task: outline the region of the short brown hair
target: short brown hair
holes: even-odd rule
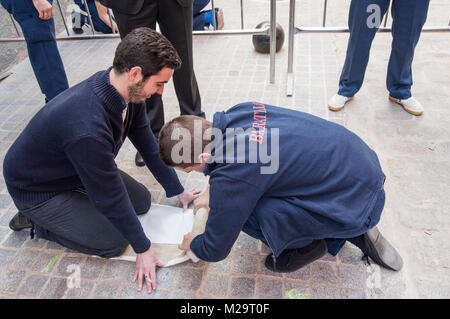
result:
[[[212,128],[212,123],[201,117],[189,115],[183,115],[173,119],[164,125],[160,132],[158,145],[160,157],[164,164],[170,167],[178,167],[185,168],[196,164],[199,155],[204,152],[209,151],[208,146],[211,142],[211,134],[205,134],[206,130]],[[185,138],[190,138],[190,154],[182,154],[183,158],[189,158],[189,160],[184,160],[181,162],[175,161],[172,156],[172,151],[175,145],[181,142]],[[195,132],[196,123],[201,123],[201,136],[197,136],[199,132]],[[181,136],[180,133],[184,130],[190,136]],[[195,145],[201,145],[201,149],[196,149]],[[175,137],[171,136],[176,133]]]
[[[181,67],[181,60],[177,52],[169,40],[159,33],[149,28],[141,27],[133,30],[124,37],[117,47],[113,63],[114,70],[119,73],[124,73],[136,66],[141,67],[144,82],[149,77],[155,75],[166,67],[176,70]]]

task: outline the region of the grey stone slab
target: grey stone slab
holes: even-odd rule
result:
[[[18,248],[20,248],[28,237],[30,236],[29,234],[29,230],[23,230],[21,231],[16,231],[12,232],[2,244],[3,247]]]
[[[53,270],[54,269],[56,264],[62,256],[60,254],[56,254],[48,253],[45,251],[40,253],[38,257],[32,265],[30,270],[37,272],[46,273],[50,274]]]
[[[338,288],[333,286],[327,286],[315,285],[311,287],[311,299],[339,299],[340,297]]]
[[[76,272],[81,276],[81,270],[83,258],[79,257],[72,257],[64,256],[59,262],[57,266],[56,273],[57,275],[61,276],[66,277],[70,276]]]
[[[87,299],[92,291],[94,286],[94,282],[93,281],[85,280],[81,280],[80,285],[78,286],[72,286],[68,288],[66,294],[65,293],[65,298],[70,299]]]
[[[26,272],[22,270],[6,270],[0,278],[0,291],[11,292],[12,292],[16,291],[25,276]]]
[[[254,278],[244,277],[233,277],[231,280],[231,286],[230,297],[237,298],[254,298],[255,294],[255,280]]]
[[[107,261],[106,259],[94,257],[88,257],[87,259],[81,268],[81,274],[82,278],[87,279],[95,280],[96,279],[100,276],[104,268]]]
[[[121,280],[121,279],[125,280],[126,276],[134,266],[135,264],[128,261],[116,260],[110,260],[106,265],[104,271],[102,275],[102,280]]]
[[[119,293],[118,292],[119,288],[117,284],[112,284],[108,282],[101,282],[96,285],[93,293],[92,298],[97,299],[109,299],[114,298],[114,296]],[[137,285],[136,288],[137,290]]]
[[[286,278],[292,279],[305,281],[309,281],[311,278],[311,266],[309,265],[306,266],[296,271],[288,273],[285,273],[283,276]]]
[[[239,253],[237,253],[234,257],[233,272],[237,273],[248,274],[256,274],[258,269],[258,264],[259,260],[258,256],[254,255]]]
[[[171,297],[170,295],[170,299],[197,299],[197,297],[195,293],[182,291],[173,291]]]
[[[246,234],[242,232],[241,232],[235,245],[236,245],[235,248],[240,251],[252,253],[257,253],[258,249],[259,240],[253,238]]]
[[[208,272],[212,271],[213,272],[223,272],[227,273],[232,271],[233,259],[233,254],[229,254],[224,260],[218,262],[214,262],[208,263],[207,270],[208,268]]]
[[[143,295],[143,298],[146,299],[168,299],[170,295],[170,290],[168,290],[161,288],[157,288],[157,289],[152,291],[150,294],[145,291]]]
[[[32,266],[36,261],[39,254],[39,251],[28,249],[22,249],[17,252],[17,253],[16,257],[12,265],[14,268],[23,269],[31,268]]]
[[[342,265],[338,267],[339,280],[341,288],[361,289],[365,289],[366,283],[366,272],[364,267],[358,267]]]
[[[228,285],[229,279],[230,279],[228,275],[217,274],[213,273],[208,273],[205,278],[202,290],[205,294],[211,295],[219,297],[224,297],[227,295]]]
[[[296,282],[297,281],[291,281],[287,280],[284,284],[285,288],[284,295],[283,299],[310,299],[311,297],[310,288],[308,284]]]
[[[67,278],[60,278],[54,277],[52,278],[51,278],[46,286],[43,290],[40,295],[40,298],[45,299],[59,299],[63,298],[64,295],[67,290],[70,289],[69,286],[70,285],[66,279]]]
[[[365,291],[363,290],[345,289],[341,289],[341,294],[343,299],[367,299],[367,296]]]
[[[145,297],[143,296],[147,293],[145,285],[144,288],[140,291],[138,291],[137,285],[130,285],[128,284],[123,286],[120,290],[119,294],[117,296],[118,299],[141,299]]]
[[[55,242],[51,241],[47,241],[46,249],[47,247],[47,249],[56,250],[65,250],[66,248]]]
[[[19,290],[18,294],[30,297],[33,296],[37,296],[47,281],[49,277],[48,276],[38,275],[30,275],[25,281]]]
[[[16,253],[16,250],[13,250],[0,248],[0,273],[2,269],[2,268],[6,267],[10,262],[12,260]]]
[[[177,279],[178,271],[177,269],[169,267],[165,268],[161,268],[157,269],[156,274],[156,278],[158,287],[167,288],[173,288]]]
[[[201,284],[203,273],[203,271],[201,270],[185,268],[181,268],[180,270],[179,268],[178,280],[176,285],[176,289],[181,290],[195,291],[199,289]]]
[[[0,226],[7,227],[9,227],[9,223],[10,221],[18,211],[11,209],[11,207],[7,209],[4,209],[4,212],[2,216],[1,214],[0,221]],[[1,213],[1,209],[0,211]]]
[[[281,280],[277,279],[270,279],[258,278],[256,288],[257,286],[256,293],[257,298],[260,298],[265,299],[263,298],[272,299],[279,299],[283,298],[283,285]]]
[[[43,248],[47,244],[47,240],[35,237],[36,238],[32,239],[29,238],[25,241],[24,246],[24,247],[31,248]]]
[[[331,263],[319,262],[317,261],[311,264],[312,283],[317,284],[337,285],[338,283],[338,278],[336,272],[333,265]]]

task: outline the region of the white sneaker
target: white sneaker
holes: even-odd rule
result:
[[[418,101],[413,97],[411,96],[410,98],[403,100],[397,99],[390,96],[389,95],[389,100],[390,100],[401,105],[405,111],[406,111],[411,114],[418,116],[422,115],[424,111],[424,109],[419,101]]]
[[[345,103],[353,99],[353,97],[347,97],[337,94],[335,94],[335,95],[331,97],[328,103],[328,106],[329,110],[334,111],[339,111],[344,108]]]

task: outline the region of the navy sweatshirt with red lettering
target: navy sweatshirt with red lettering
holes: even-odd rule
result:
[[[129,242],[136,253],[142,253],[150,247],[150,241],[146,236],[137,217],[115,162],[115,158],[121,148],[124,138],[128,137],[141,154],[147,166],[158,181],[164,188],[168,197],[180,194],[184,191],[174,170],[165,166],[159,158],[156,140],[150,128],[144,104],[128,104],[128,117],[124,123],[122,113],[127,105],[122,97],[110,83],[109,76],[110,69],[95,74],[86,80],[64,91],[45,105],[32,119],[8,151],[4,159],[3,172],[9,193],[15,200],[23,203],[36,204],[47,200],[60,193],[83,188],[91,201],[100,212],[104,214]]]
[[[213,119],[214,137],[211,162],[206,165],[204,173],[209,176],[210,192],[210,210],[204,233],[195,237],[189,246],[196,256],[205,261],[218,261],[227,257],[241,230],[250,229],[245,225],[251,216],[253,231],[255,224],[259,224],[260,229],[276,258],[287,247],[293,247],[314,239],[335,238],[344,239],[354,237],[364,233],[379,221],[384,202],[383,182],[385,177],[375,152],[355,134],[338,124],[301,112],[254,102],[238,104],[225,112],[216,113]]]

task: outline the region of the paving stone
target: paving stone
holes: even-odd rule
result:
[[[341,294],[343,299],[367,299],[367,295],[366,295],[365,291],[361,290],[347,289],[341,289]]]
[[[61,276],[66,277],[74,275],[74,273],[77,273],[80,277],[81,275],[81,266],[83,259],[84,258],[78,257],[68,257],[66,256],[61,259],[60,260],[57,266],[57,275]]]
[[[24,247],[31,248],[43,248],[47,244],[47,240],[43,239],[41,239],[36,237],[33,239],[28,238],[25,242],[24,245]]]
[[[0,291],[3,291],[12,292],[16,291],[18,287],[22,281],[24,277],[26,272],[21,270],[6,270],[0,278]]]
[[[0,209],[5,209],[7,208],[11,205],[12,201],[11,196],[8,194],[0,194]]]
[[[0,243],[5,239],[10,232],[10,229],[6,227],[0,227]]]
[[[155,290],[153,290],[149,295],[146,291],[143,295],[143,298],[146,299],[168,299],[170,295],[170,291],[162,288],[158,288]]]
[[[158,287],[167,288],[173,288],[177,279],[178,271],[177,269],[169,267],[165,268],[160,268],[156,271],[156,275],[157,283]]]
[[[338,266],[338,270],[340,285],[343,288],[361,289],[360,288],[365,286],[366,278],[366,274],[365,268],[359,267],[340,265],[342,266]]]
[[[21,231],[16,231],[12,232],[2,244],[3,247],[18,248],[20,248],[28,237],[29,237],[29,230],[25,230]]]
[[[0,220],[0,226],[7,227],[9,227],[9,223],[10,221],[14,216],[17,212],[16,210],[12,210],[11,208],[8,210],[4,211],[3,215],[1,215]]]
[[[114,260],[110,260],[106,265],[102,277],[103,280],[112,280],[110,279],[118,280],[125,279],[126,276],[130,271],[133,266],[134,269],[134,263],[128,262],[130,261]]]
[[[180,290],[192,290],[197,291],[200,287],[202,279],[203,271],[195,269],[184,268],[180,268],[182,269],[179,269],[178,279],[177,283],[176,288]]]
[[[47,249],[58,250],[65,250],[66,248],[55,242],[51,241],[47,241],[47,245],[46,247]]]
[[[38,275],[30,275],[25,281],[19,291],[18,294],[30,297],[33,296],[37,296],[47,281],[48,280],[48,276]]]
[[[19,250],[13,263],[13,267],[15,268],[24,269],[31,268],[31,267],[35,262],[37,259],[38,254],[39,256],[39,252],[35,250],[26,249],[22,249],[20,250]]]
[[[10,262],[13,258],[16,253],[16,250],[13,250],[0,248],[0,273],[2,269],[2,268],[6,267]]]
[[[208,273],[205,278],[202,290],[205,294],[221,297],[225,297],[227,295],[228,285],[229,279],[230,279],[228,275],[224,275],[212,273]]]
[[[61,299],[69,288],[69,280],[65,278],[57,278],[55,277],[50,279],[48,283],[40,295],[40,298],[45,299]]]
[[[231,280],[231,289],[230,296],[236,298],[254,298],[255,292],[255,280],[254,278],[242,277],[233,277]]]
[[[51,274],[53,270],[54,269],[56,264],[59,260],[61,257],[61,255],[44,252],[41,252],[31,267],[32,271]]]
[[[311,299],[336,299],[340,298],[339,294],[339,290],[337,287],[329,286],[312,286],[311,289]]]
[[[82,278],[87,279],[95,280],[99,277],[107,261],[106,259],[94,257],[88,257],[86,261],[81,268],[81,274]]]
[[[146,286],[143,287],[142,291],[139,292],[137,289],[137,285],[129,285],[127,284],[122,287],[117,297],[117,298],[122,299],[142,299],[143,295],[147,293],[146,288]]]
[[[258,268],[258,256],[254,255],[245,254],[237,253],[234,257],[233,272],[237,273],[250,274],[254,274],[257,272]]]
[[[92,298],[97,299],[109,299],[114,298],[114,297],[118,291],[117,292],[118,288],[117,285],[106,282],[101,282],[96,285],[93,293]],[[135,288],[137,289],[137,285]]]
[[[339,253],[338,252],[338,257],[341,262],[345,264],[359,265],[363,265],[363,263],[361,259],[363,255],[360,249],[350,243],[346,243]]]
[[[92,291],[94,286],[94,282],[87,280],[81,280],[80,285],[77,287],[75,286],[67,289],[67,291],[65,297],[69,299],[87,299]]]
[[[197,299],[197,297],[194,293],[182,291],[174,291],[170,297],[170,299]]]
[[[258,251],[258,245],[259,241],[242,232],[241,232],[238,238],[236,245],[236,249],[244,252],[255,253]]]
[[[271,280],[266,279],[262,278],[258,278],[257,281],[257,285],[256,294],[258,298],[279,299],[283,298],[282,285],[282,281],[277,279]]]
[[[300,282],[286,280],[285,284],[284,282],[285,290],[284,295],[284,299],[310,299],[311,296],[310,292],[309,285],[305,283],[298,283]]]
[[[233,259],[233,254],[229,254],[224,260],[218,262],[214,262],[208,263],[207,270],[208,268],[208,272],[212,272],[210,271],[217,272],[223,272],[227,273],[232,271]]]
[[[321,262],[317,261],[311,264],[311,268],[312,280],[314,284],[318,284],[337,285],[338,283],[338,279],[336,273],[336,272],[331,264],[329,263]]]
[[[286,273],[283,276],[287,278],[305,281],[309,281],[311,277],[311,266],[309,265],[306,266],[294,272]]]

